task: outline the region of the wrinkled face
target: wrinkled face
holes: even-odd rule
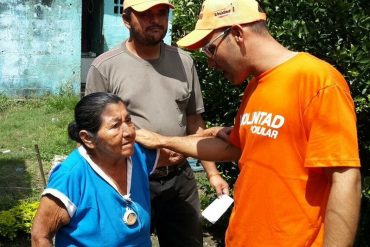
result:
[[[146,45],[156,45],[162,41],[166,34],[168,26],[168,19],[169,7],[166,5],[157,5],[143,12],[132,11],[131,18],[129,22],[129,26],[131,38],[140,43]]]
[[[204,43],[205,45],[202,49],[206,54],[208,58],[208,66],[217,70],[222,73],[224,77],[228,80],[234,85],[240,85],[245,80],[249,73],[249,72],[245,70],[241,61],[241,51],[239,47],[235,41],[232,33],[228,27],[223,30],[218,30],[213,32],[206,38]]]
[[[133,152],[133,147],[136,134],[134,125],[131,121],[131,118],[127,111],[125,106],[121,103],[107,105],[102,113],[101,118],[102,123],[100,128],[96,136],[95,148],[95,152],[98,152],[102,155],[109,155],[106,157],[116,158],[129,157]]]

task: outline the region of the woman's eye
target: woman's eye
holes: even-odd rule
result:
[[[113,124],[112,127],[113,128],[119,128],[120,127],[120,123],[116,122],[118,123]]]

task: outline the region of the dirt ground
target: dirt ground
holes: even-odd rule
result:
[[[204,231],[203,234],[203,246],[206,247],[223,247],[225,246],[224,241],[224,237],[223,233],[219,233],[210,231]],[[158,240],[156,236],[152,235],[151,240],[152,238],[152,247],[159,247],[159,245]]]

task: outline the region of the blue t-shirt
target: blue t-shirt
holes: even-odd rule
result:
[[[72,152],[64,162],[54,168],[51,172],[48,185],[43,194],[50,194],[56,197],[65,205],[70,217],[70,222],[57,231],[55,242],[56,246],[107,246],[111,247],[116,246],[151,246],[150,233],[150,201],[149,182],[148,177],[155,168],[159,154],[154,150],[148,150],[135,143],[133,155],[128,159],[127,166],[127,195],[121,195],[112,181],[90,158],[82,146]],[[136,213],[137,217],[136,223],[130,226],[124,223],[123,218],[127,209],[131,209]]]

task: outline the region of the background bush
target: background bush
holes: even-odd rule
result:
[[[286,47],[292,50],[308,52],[334,65],[345,77],[350,86],[352,94],[356,107],[360,157],[362,166],[361,170],[363,178],[363,194],[361,218],[358,234],[357,246],[370,246],[370,205],[369,201],[370,193],[370,133],[369,129],[370,123],[369,113],[370,107],[370,36],[370,1],[366,0],[261,0],[261,4],[268,16],[268,26],[273,36]],[[208,69],[206,56],[198,52],[192,52],[197,68],[200,79],[204,97],[206,110],[204,116],[209,125],[220,125],[231,126],[238,107],[244,87],[236,88],[232,86],[215,71]],[[173,25],[173,42],[178,40],[193,29],[203,0],[172,0],[175,5]],[[227,175],[230,182],[235,181],[238,172],[233,165],[223,165],[219,168]],[[208,197],[214,197],[213,193]]]
[[[31,230],[32,222],[39,204],[39,202],[35,202],[21,201],[18,205],[14,207],[9,210],[0,211],[0,238],[12,240],[16,238],[17,234],[21,233],[22,234],[30,234]]]

